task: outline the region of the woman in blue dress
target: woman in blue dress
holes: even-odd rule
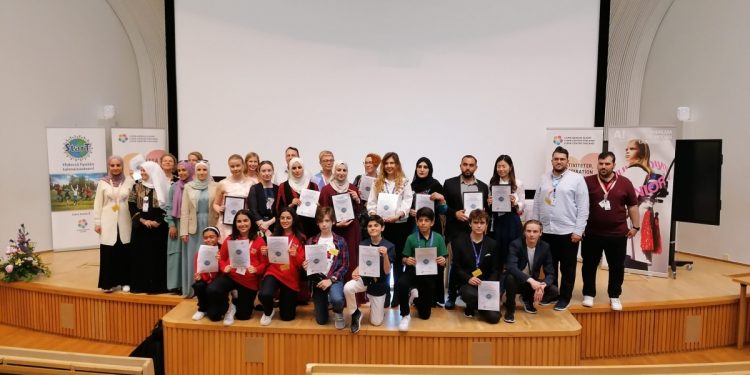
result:
[[[177,294],[182,294],[181,262],[181,258],[185,251],[186,244],[179,238],[182,200],[185,185],[192,180],[194,173],[194,166],[187,161],[180,161],[177,166],[177,172],[178,180],[171,185],[167,200],[165,220],[169,228],[169,237],[167,241],[167,289],[171,292]]]

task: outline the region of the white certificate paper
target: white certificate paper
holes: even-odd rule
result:
[[[491,187],[492,201],[492,212],[511,212],[511,202],[510,198],[511,190],[511,186],[508,184],[501,185],[494,185]]]
[[[218,261],[216,256],[218,252],[218,246],[200,245],[198,252],[197,266],[196,273],[203,273],[218,272],[219,268]]]
[[[336,222],[341,222],[354,219],[354,211],[352,203],[351,195],[347,193],[342,194],[332,195],[332,200],[336,218]]]
[[[486,311],[500,311],[500,285],[499,281],[483,281],[478,287],[478,309]]]
[[[374,177],[367,176],[363,175],[360,179],[359,184],[359,189],[361,193],[361,200],[367,201],[371,192],[375,179]]]
[[[239,210],[244,209],[245,202],[245,198],[241,197],[231,196],[225,196],[224,201],[224,205],[225,207],[223,217],[223,223],[228,225],[232,225],[234,218],[236,214]]]
[[[317,245],[305,245],[305,257],[308,262],[307,271],[308,276],[315,274],[321,273],[325,274],[328,270],[327,261],[327,246],[319,244]]]
[[[428,248],[415,248],[416,268],[416,275],[437,275],[437,265],[436,261],[437,253],[437,247],[430,247]]]
[[[480,192],[465,192],[463,196],[464,204],[464,212],[467,216],[473,211],[477,209],[483,209],[484,205],[483,204],[483,194]]]
[[[383,193],[378,194],[377,208],[376,213],[383,218],[388,218],[396,216],[399,194]]]
[[[427,207],[434,211],[435,213],[435,206],[434,201],[430,200],[430,194],[415,194],[415,211],[419,211],[419,209],[423,207]]]
[[[231,240],[227,241],[228,245],[228,250],[230,261],[231,267],[237,269],[237,273],[244,274],[244,270],[250,266],[249,240]]]
[[[267,252],[270,263],[277,264],[289,264],[289,255],[288,250],[289,246],[288,242],[288,238],[284,236],[268,236],[267,239]]]
[[[296,212],[298,215],[307,217],[314,218],[317,208],[320,192],[315,190],[303,189],[301,193],[299,198],[301,202],[299,207],[297,208]]]
[[[367,277],[380,277],[380,255],[378,247],[372,246],[365,246],[359,245],[359,272],[360,276]]]

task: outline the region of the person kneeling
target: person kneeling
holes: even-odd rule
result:
[[[547,301],[552,300],[559,294],[558,288],[552,285],[555,275],[555,271],[549,245],[540,239],[542,231],[542,223],[536,220],[529,220],[524,224],[522,237],[510,243],[507,266],[508,272],[505,279],[506,299],[506,311],[504,320],[509,323],[514,323],[515,299],[519,286],[524,306],[524,310],[528,313],[533,314],[537,311],[533,304],[543,300]],[[544,270],[544,280],[540,276],[540,271]]]

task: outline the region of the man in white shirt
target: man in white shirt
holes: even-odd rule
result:
[[[557,286],[558,272],[561,277],[559,299],[553,308],[557,311],[565,311],[570,303],[575,282],[577,262],[577,249],[585,229],[589,213],[589,200],[588,189],[583,176],[568,169],[568,152],[565,148],[558,146],[552,153],[552,172],[544,174],[535,195],[532,218],[540,221],[543,226],[542,240],[550,245],[554,266],[556,273],[552,283]],[[551,303],[551,300],[544,300],[543,304]]]

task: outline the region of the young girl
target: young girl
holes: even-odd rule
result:
[[[233,222],[231,235],[224,240],[220,250],[219,266],[221,274],[214,282],[210,284],[207,291],[209,302],[207,314],[212,321],[219,321],[224,314],[224,325],[230,325],[234,323],[235,317],[240,320],[249,320],[252,312],[252,304],[255,299],[258,289],[258,281],[268,265],[268,258],[261,255],[261,248],[265,245],[265,241],[257,235],[258,229],[250,218],[249,211],[243,209],[237,212]],[[245,269],[236,269],[230,264],[229,249],[229,242],[233,240],[249,240],[250,266]],[[236,289],[237,292],[236,304],[228,304],[229,292]]]
[[[510,243],[521,236],[521,223],[520,216],[523,212],[525,203],[525,191],[521,180],[516,178],[513,162],[510,156],[506,155],[501,155],[496,159],[495,168],[490,182],[490,186],[504,184],[510,185],[511,190],[511,194],[509,198],[511,203],[511,212],[493,212],[493,221],[492,226],[493,236],[500,250],[501,270],[504,266],[505,260],[507,256]],[[491,194],[488,198],[488,204],[492,205],[492,198]]]
[[[192,286],[198,301],[197,305],[198,309],[192,317],[193,320],[200,320],[205,316],[208,309],[207,287],[215,280],[219,273],[218,272],[202,273],[195,272],[193,277],[195,281]],[[218,228],[212,226],[208,226],[202,231],[203,241],[204,245],[211,246],[217,246],[218,242],[219,234]],[[193,262],[196,270],[198,269],[198,253],[196,252]]]
[[[335,316],[335,328],[344,329],[346,325],[343,314],[344,298],[343,291],[344,277],[349,268],[348,255],[348,248],[344,238],[332,232],[332,228],[334,221],[333,211],[331,207],[318,207],[315,219],[320,229],[320,233],[306,242],[310,245],[317,244],[325,244],[328,249],[327,254],[327,272],[308,276],[313,292],[314,309],[316,322],[320,325],[325,325],[328,321],[328,305],[330,300]],[[303,268],[307,270],[308,262],[306,259],[303,263]]]
[[[264,315],[260,318],[260,324],[266,326],[270,324],[274,315],[274,294],[279,291],[279,306],[281,321],[287,321],[294,320],[296,315],[296,304],[297,296],[300,291],[300,270],[305,259],[304,250],[304,245],[305,238],[302,232],[296,215],[293,209],[287,207],[283,209],[279,216],[279,222],[274,233],[275,236],[284,236],[288,238],[289,250],[289,264],[269,264],[260,287],[259,298],[263,306]],[[266,246],[260,248],[264,254],[268,251]]]
[[[251,179],[247,178],[244,174],[243,158],[237,154],[232,154],[228,160],[230,175],[221,181],[219,183],[213,206],[215,210],[219,215],[217,226],[220,230],[221,234],[220,240],[223,241],[231,232],[231,226],[223,223],[224,202],[225,196],[229,196],[246,198],[253,183]]]
[[[260,183],[253,185],[250,190],[246,203],[251,213],[251,218],[259,227],[262,233],[267,236],[273,234],[276,221],[275,200],[279,189],[277,185],[273,184],[274,167],[272,163],[266,160],[259,163],[260,179]]]
[[[253,185],[259,183],[259,169],[258,171],[260,159],[258,154],[254,152],[250,152],[246,154],[244,159],[245,165],[245,173],[246,177],[250,179]]]

